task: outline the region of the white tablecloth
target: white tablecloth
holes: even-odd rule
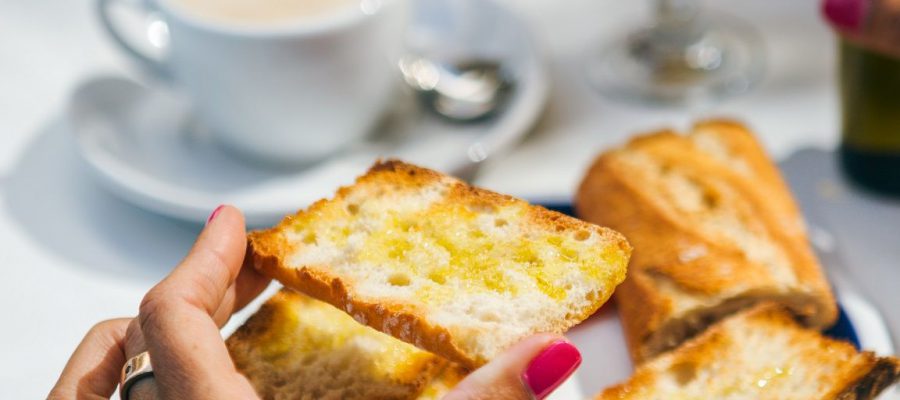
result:
[[[46,394],[76,344],[92,324],[102,319],[134,314],[143,293],[178,261],[190,245],[199,227],[156,216],[123,202],[101,190],[79,161],[60,115],[69,91],[82,78],[103,71],[127,71],[130,66],[103,35],[93,15],[93,0],[8,0],[0,2],[0,193],[0,263],[4,272],[0,284],[0,398],[39,398]],[[684,127],[695,117],[724,114],[750,122],[775,157],[785,157],[800,147],[831,148],[838,137],[838,116],[834,81],[834,48],[830,32],[820,20],[815,1],[718,2],[718,6],[749,20],[762,31],[767,44],[768,72],[764,82],[751,94],[701,110],[661,110],[627,106],[602,100],[586,85],[582,69],[587,52],[643,20],[646,3],[605,0],[505,1],[529,22],[548,59],[552,88],[547,111],[526,143],[506,157],[488,162],[477,181],[482,186],[533,199],[564,199],[570,197],[584,168],[595,153],[635,132],[666,126]],[[884,239],[876,249],[859,242],[845,252],[865,290],[885,313],[897,341],[900,337],[900,265],[900,249]],[[900,226],[882,228],[896,242]]]

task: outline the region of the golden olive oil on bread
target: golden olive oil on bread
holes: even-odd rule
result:
[[[735,122],[717,120],[698,123],[689,134],[662,131],[635,137],[622,147],[605,152],[598,157],[582,180],[576,199],[576,208],[580,218],[621,231],[636,249],[630,263],[628,277],[616,292],[617,304],[633,359],[639,362],[671,349],[719,319],[763,301],[774,301],[789,307],[804,325],[818,330],[830,326],[837,316],[835,301],[824,275],[809,245],[801,215],[778,171],[751,133]]]
[[[344,313],[330,305],[283,288],[271,298],[232,335],[226,342],[237,369],[248,378],[262,399],[425,399],[436,398],[451,388],[466,374],[457,367],[439,357],[358,323]]]
[[[418,400],[440,400],[449,392],[468,374],[467,370],[454,363],[448,363],[441,373],[430,381],[422,391],[416,398]]]
[[[597,396],[596,400],[661,399],[718,399],[749,400],[766,399],[843,400],[869,400],[896,381],[900,375],[900,361],[893,357],[877,357],[869,352],[858,352],[851,344],[831,339],[797,324],[787,310],[773,303],[764,303],[724,319],[671,352],[661,355],[638,366],[631,378],[620,384],[605,390]]]
[[[352,186],[341,188],[334,198],[320,201],[281,222],[277,227],[249,234],[255,268],[288,286],[342,309],[362,323],[470,368],[478,367],[520,339],[537,332],[561,333],[593,314],[609,297],[623,279],[631,248],[619,233],[529,204],[521,200],[480,189],[434,171],[396,161],[378,162]]]

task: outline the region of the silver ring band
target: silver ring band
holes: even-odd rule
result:
[[[133,357],[126,362],[122,370],[119,388],[120,398],[123,400],[128,400],[131,387],[140,380],[144,378],[148,378],[153,376],[153,371],[150,358],[149,353],[145,351]]]

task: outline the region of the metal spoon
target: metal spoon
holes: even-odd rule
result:
[[[399,63],[399,69],[406,83],[419,94],[419,98],[426,107],[449,120],[463,122],[473,121],[488,117],[503,105],[514,84],[504,72],[499,63],[485,60],[474,60],[456,64],[446,64],[419,57],[408,56],[401,59]]]

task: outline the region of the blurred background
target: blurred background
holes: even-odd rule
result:
[[[257,211],[259,226],[328,192],[358,174],[377,156],[396,154],[465,176],[478,185],[537,202],[559,204],[569,202],[586,167],[597,154],[637,133],[663,128],[688,129],[696,119],[721,115],[739,120],[751,127],[783,170],[811,225],[834,282],[866,304],[854,323],[882,347],[900,341],[900,247],[900,200],[860,188],[843,177],[835,154],[843,135],[836,35],[823,16],[819,0],[755,1],[710,0],[702,4],[722,25],[753,42],[739,57],[749,71],[740,85],[683,98],[671,95],[629,95],[596,75],[597,60],[628,35],[651,23],[659,5],[649,1],[575,0],[541,1],[496,0],[462,10],[438,7],[409,14],[420,34],[405,38],[411,60],[465,61],[466,46],[483,35],[484,48],[472,47],[475,61],[499,63],[498,78],[501,105],[471,122],[453,121],[426,107],[434,94],[401,79],[399,69],[392,81],[404,89],[379,101],[391,103],[375,137],[340,160],[330,155],[292,166],[261,166],[255,161],[232,161],[232,152],[193,149],[205,140],[171,151],[172,142],[136,142],[120,137],[121,124],[141,124],[141,135],[168,127],[184,116],[185,88],[136,65],[110,38],[97,17],[98,2],[86,0],[0,1],[0,244],[0,260],[5,272],[0,287],[4,329],[0,333],[0,392],[4,398],[36,398],[46,394],[76,344],[91,325],[102,319],[134,314],[144,292],[178,262],[202,227],[195,215],[208,204],[235,202]],[[131,16],[116,22],[124,30],[143,33],[148,19]],[[105,126],[106,111],[127,113],[131,119]],[[628,375],[626,368],[600,372],[609,383]],[[229,62],[226,58],[201,67],[216,71]],[[239,96],[244,86],[215,96]],[[133,161],[142,175],[121,166]],[[472,66],[456,64],[456,72]],[[106,78],[100,86],[84,86]]]

